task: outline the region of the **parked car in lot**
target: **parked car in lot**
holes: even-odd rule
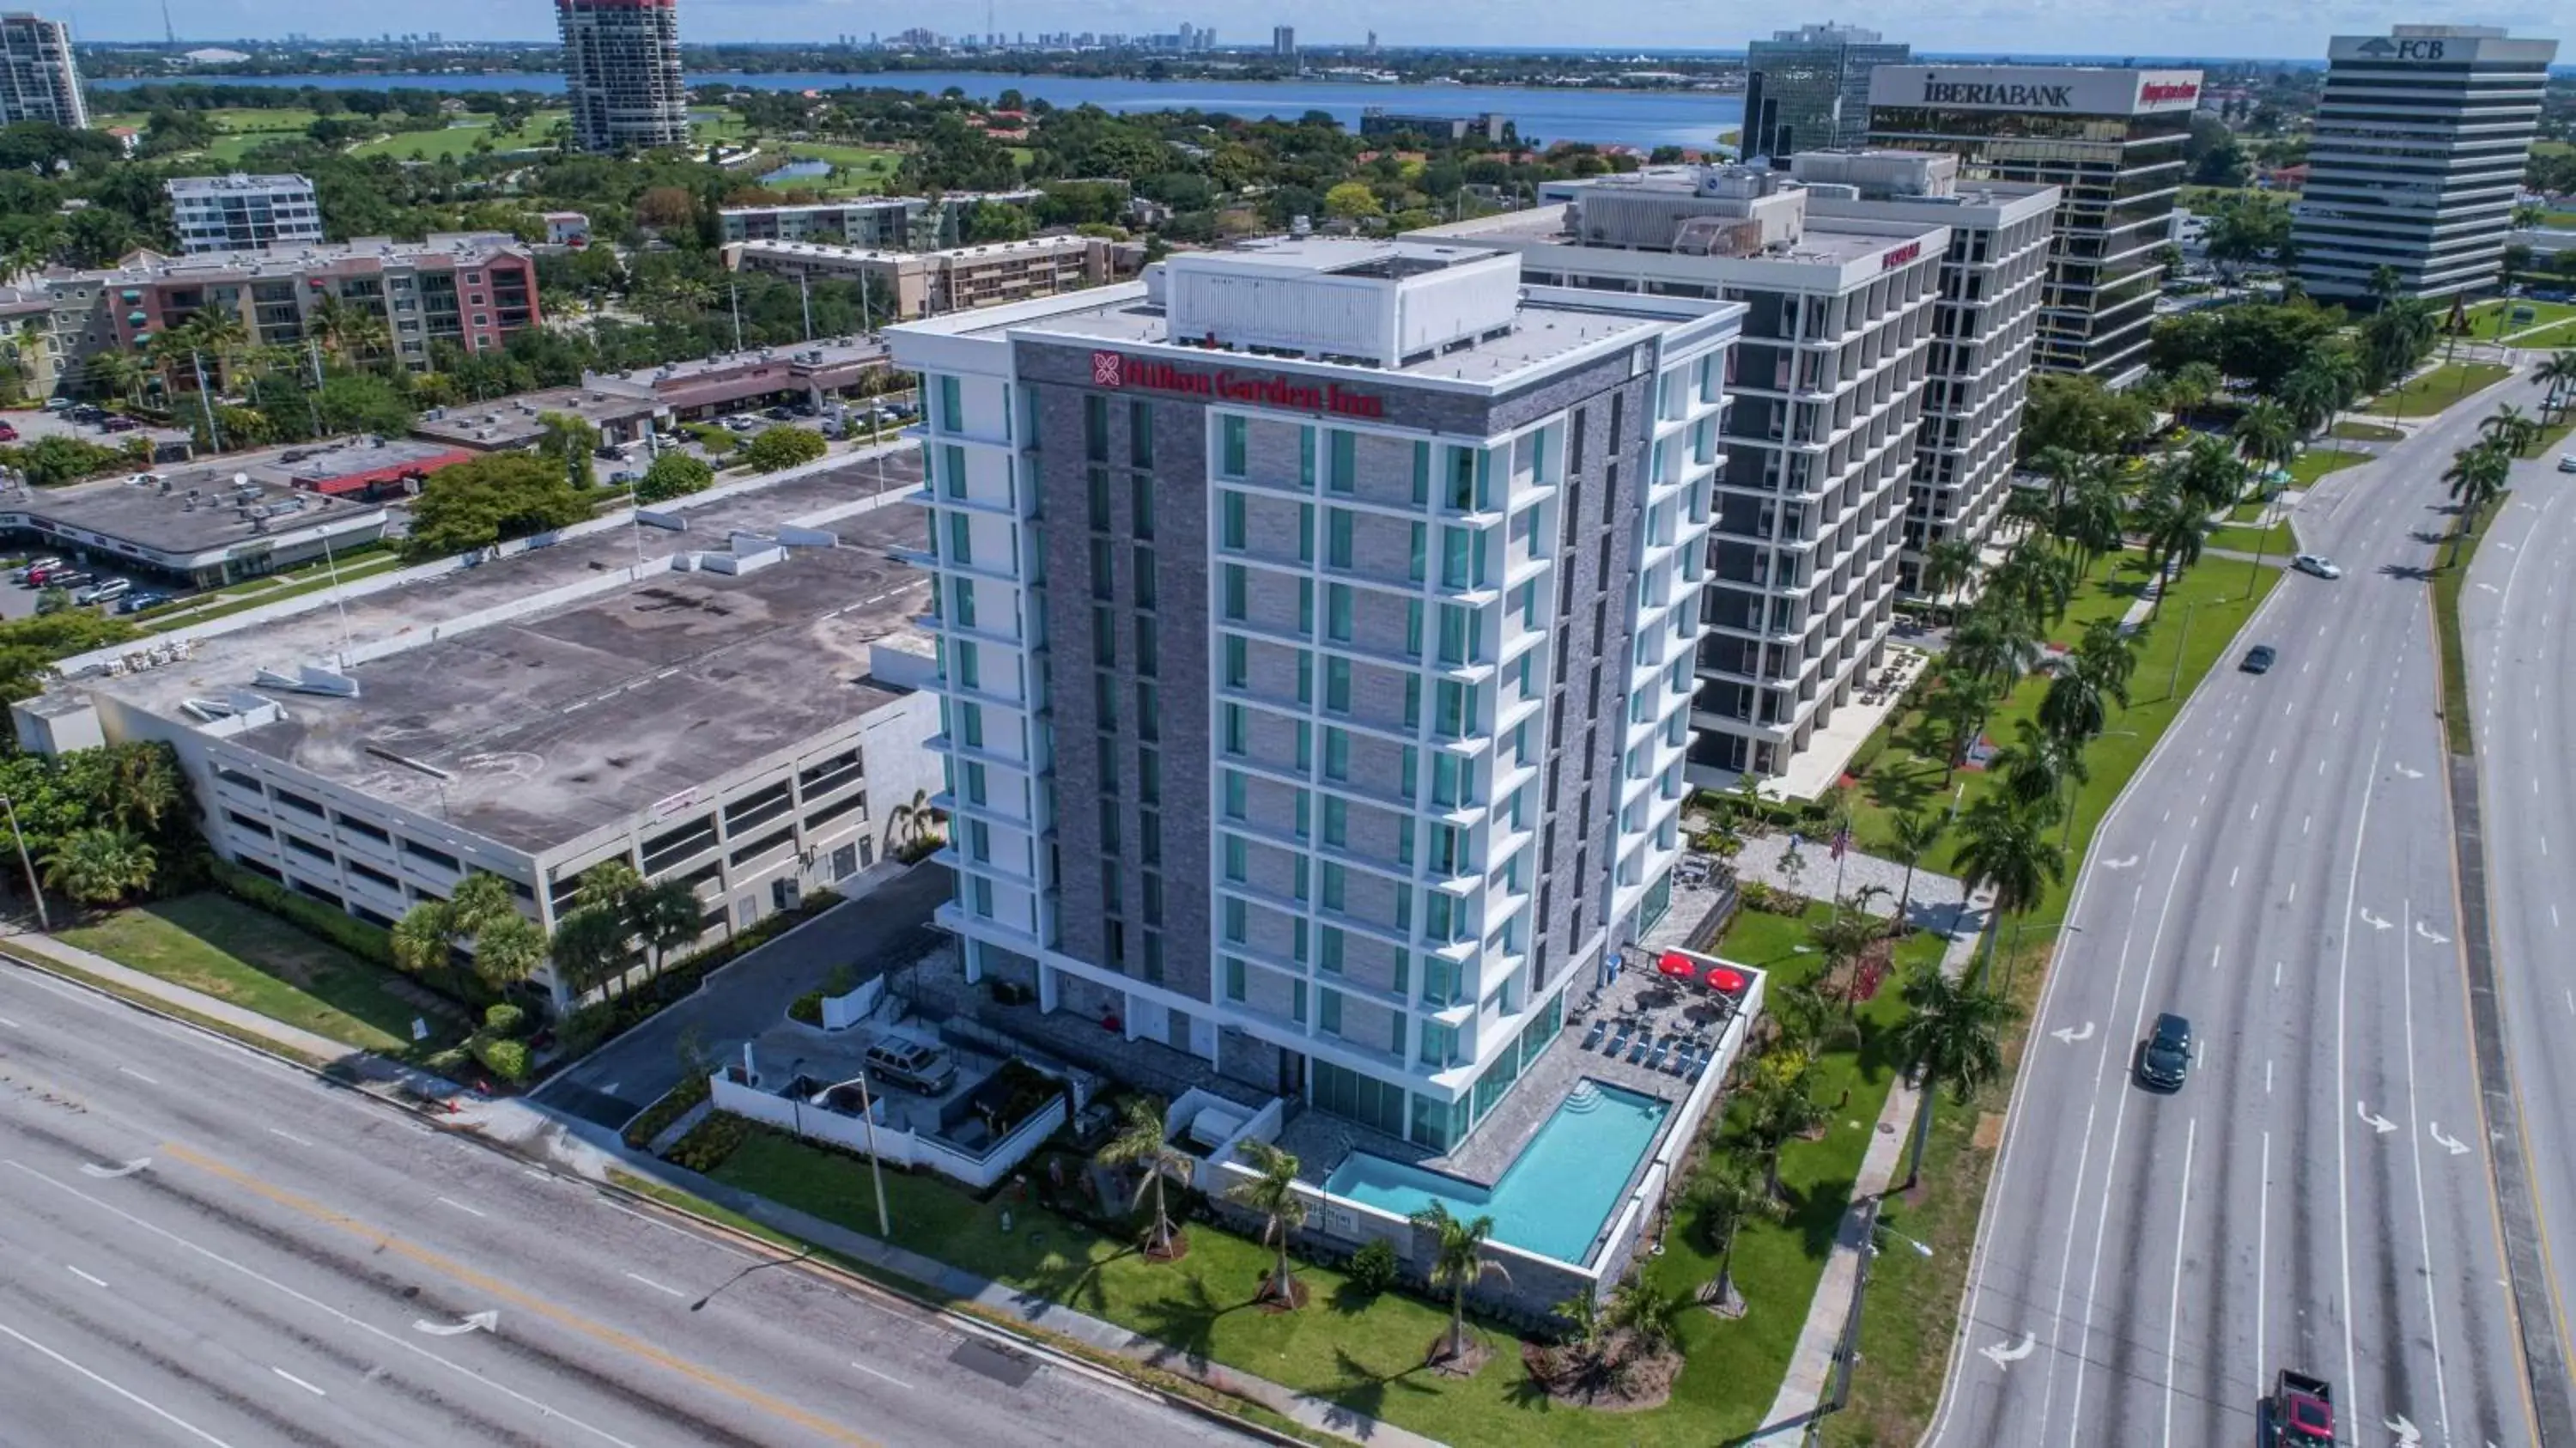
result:
[[[2299,571],[2327,580],[2339,579],[2342,575],[2340,567],[2328,559],[2320,555],[2300,553],[2292,561],[2293,567]]]
[[[2248,651],[2240,663],[2240,669],[2244,672],[2260,675],[2267,672],[2277,660],[2277,651],[2272,645],[2257,645]]]
[[[874,1078],[924,1095],[937,1096],[949,1088],[957,1075],[953,1057],[936,1047],[901,1037],[889,1037],[870,1047],[865,1056],[866,1068]]]

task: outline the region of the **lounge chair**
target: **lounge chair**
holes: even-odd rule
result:
[[[1609,1022],[1605,1020],[1595,1022],[1590,1029],[1583,1043],[1583,1050],[1588,1051],[1598,1050],[1609,1029]]]

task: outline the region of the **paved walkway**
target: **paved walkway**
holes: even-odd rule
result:
[[[529,1156],[546,1158],[593,1180],[606,1181],[610,1167],[665,1182],[777,1230],[923,1285],[924,1294],[948,1306],[971,1304],[991,1313],[1260,1405],[1315,1431],[1388,1448],[1437,1448],[1435,1441],[1260,1377],[1249,1375],[1075,1310],[627,1150],[604,1133],[596,1138],[518,1099],[466,1100],[445,1120]],[[221,1022],[292,1052],[329,1063],[330,1074],[367,1083],[404,1084],[433,1097],[459,1094],[451,1083],[131,968],[47,936],[24,932],[0,939],[0,951],[70,968],[187,1013]]]

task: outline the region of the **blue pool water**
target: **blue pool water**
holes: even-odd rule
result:
[[[1327,1178],[1326,1192],[1406,1217],[1440,1200],[1458,1217],[1493,1216],[1495,1240],[1566,1262],[1582,1262],[1669,1109],[1667,1102],[1586,1079],[1578,1084],[1489,1191],[1466,1181],[1361,1152],[1352,1152]]]

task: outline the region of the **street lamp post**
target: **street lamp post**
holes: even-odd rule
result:
[[[36,873],[14,811],[14,803],[7,795],[0,795],[0,809],[5,809],[8,822],[27,881],[42,932],[50,934],[50,920]]]

